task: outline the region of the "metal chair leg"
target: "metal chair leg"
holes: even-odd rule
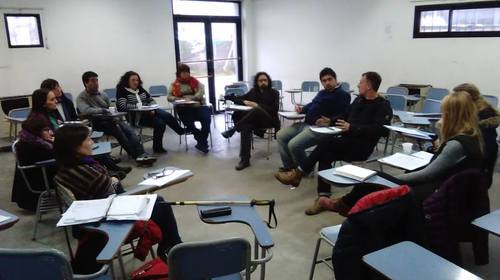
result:
[[[322,238],[318,238],[316,245],[315,252],[313,258],[312,264],[309,277],[309,280],[312,280],[314,276],[315,269],[317,262],[318,264],[317,259]]]

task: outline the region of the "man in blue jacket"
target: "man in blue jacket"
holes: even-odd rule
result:
[[[347,113],[350,102],[350,95],[342,89],[337,81],[336,73],[332,69],[327,67],[320,71],[320,76],[321,83],[324,89],[320,91],[311,102],[303,107],[296,106],[295,112],[305,114],[305,121],[302,123],[296,123],[286,128],[280,130],[277,135],[280,154],[283,166],[275,176],[278,177],[280,172],[287,172],[299,166],[306,157],[305,150],[310,147],[316,145],[326,137],[333,137],[328,135],[323,135],[312,132],[309,128],[311,126],[328,126],[333,123],[338,119],[344,119]]]

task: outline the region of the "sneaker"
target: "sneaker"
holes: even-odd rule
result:
[[[148,154],[143,154],[135,159],[136,163],[142,165],[152,165],[157,159],[154,157],[147,155]]]
[[[235,169],[238,171],[242,170],[250,166],[250,162],[247,160],[242,160],[237,164],[239,165],[235,166]]]
[[[320,199],[319,197],[319,202],[320,206],[326,210],[333,211],[331,212],[336,212],[345,217],[347,217],[348,213],[350,209],[342,200],[342,198],[337,198],[321,197]]]
[[[315,199],[314,204],[310,207],[305,210],[305,214],[308,215],[315,215],[325,211],[326,209],[321,206],[320,201],[319,203],[320,198],[316,198],[318,199]]]
[[[291,185],[295,187],[298,187],[300,183],[303,176],[303,172],[302,172],[298,169],[292,169],[291,171],[285,172],[279,172],[275,174],[275,178],[283,184],[286,185]]]
[[[197,149],[205,154],[206,154],[210,151],[209,150],[207,145],[196,144],[195,147]]]

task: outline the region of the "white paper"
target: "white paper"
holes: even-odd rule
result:
[[[128,196],[118,196],[114,198],[110,208],[109,209],[107,215],[110,216],[118,216],[133,215],[137,215],[142,212],[147,205],[147,198],[139,195],[132,195]]]
[[[338,175],[350,178],[361,181],[363,181],[376,174],[376,171],[375,171],[357,166],[351,165],[345,165],[334,169],[336,175]]]
[[[158,186],[160,187],[165,185],[190,172],[190,170],[174,170],[172,173],[166,176],[149,178],[145,180],[138,184],[141,185]],[[164,171],[169,173],[169,170]]]
[[[311,125],[310,130],[317,133],[328,134],[338,134],[342,132],[341,129],[338,128],[333,126],[327,127],[320,127],[312,126]]]
[[[71,205],[62,216],[62,217],[57,224],[58,227],[63,226],[79,224],[99,221],[105,217],[108,210],[115,195],[112,195],[105,199],[81,200],[74,201]]]
[[[387,164],[395,167],[404,169],[410,171],[414,170],[427,165],[429,163],[430,159],[424,159],[410,155],[405,154],[401,153],[395,153],[395,154],[378,160],[379,162]]]
[[[427,139],[431,139],[428,134],[426,134],[418,130],[414,129],[396,126],[393,126],[385,125],[385,127],[391,130],[400,132],[406,134],[410,135],[417,136]]]
[[[283,112],[279,112],[278,114],[286,118],[301,118],[305,117],[305,114],[298,114],[297,112],[293,111],[281,111]]]
[[[237,105],[231,104],[233,105],[230,105],[226,108],[229,110],[244,111],[248,111],[252,109],[252,107],[243,105]]]
[[[428,160],[430,163],[430,161],[434,155],[434,154],[423,151],[418,151],[420,152],[413,153],[412,156],[422,159]]]
[[[2,222],[10,219],[11,218],[6,216],[0,215],[0,222]]]
[[[155,104],[151,105],[144,105],[139,107],[139,109],[154,109],[159,108],[159,105],[158,104]]]
[[[116,215],[110,215],[108,211],[107,220],[141,220],[146,221],[150,219],[155,203],[157,198],[157,194],[150,194],[146,195],[117,196],[114,200],[125,198],[124,202],[130,197],[139,197],[144,199],[145,203],[144,207],[137,214],[123,215],[124,214]],[[125,210],[124,207],[120,207],[120,211]]]

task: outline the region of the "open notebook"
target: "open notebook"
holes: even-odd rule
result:
[[[334,169],[335,174],[338,175],[360,181],[364,181],[374,175],[378,173],[377,172],[372,170],[352,165],[345,165]]]
[[[121,195],[123,196],[112,195],[105,199],[83,200],[74,201],[64,214],[57,224],[57,227],[81,224],[106,220],[148,220],[151,216],[157,196],[156,194],[150,194],[146,195]]]
[[[380,162],[392,166],[406,170],[411,171],[415,170],[424,166],[428,165],[432,158],[433,154],[423,151],[419,151],[410,155],[401,153],[396,153],[392,155],[378,160]]]

